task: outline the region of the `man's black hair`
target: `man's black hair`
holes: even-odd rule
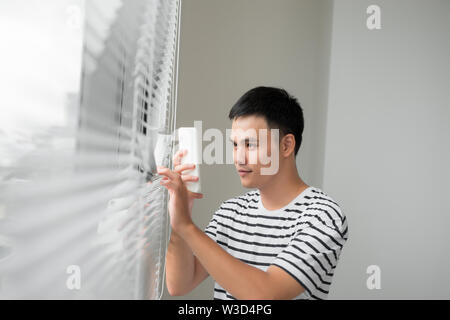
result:
[[[280,138],[287,134],[293,134],[295,138],[295,157],[301,145],[302,141],[302,135],[304,127],[304,120],[302,108],[296,98],[292,96],[283,89],[279,88],[261,86],[250,90],[243,95],[235,104],[230,111],[228,119],[233,120],[239,117],[252,115],[261,116],[266,120],[268,127],[272,129],[277,128],[280,130]]]

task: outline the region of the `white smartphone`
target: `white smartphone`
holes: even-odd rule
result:
[[[178,129],[178,139],[179,145],[178,150],[182,150],[187,149],[187,154],[183,156],[181,160],[181,164],[194,164],[196,165],[195,169],[185,171],[182,173],[199,177],[199,180],[195,182],[191,181],[186,182],[187,189],[192,192],[199,193],[201,192],[200,173],[200,166],[199,168],[202,153],[201,146],[201,138],[197,128],[193,127],[182,127]]]

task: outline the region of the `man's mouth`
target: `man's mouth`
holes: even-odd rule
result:
[[[251,170],[247,170],[239,169],[238,172],[240,176],[244,176],[251,172]]]

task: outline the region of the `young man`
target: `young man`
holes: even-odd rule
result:
[[[169,209],[172,231],[166,259],[166,282],[170,295],[184,295],[191,291],[210,274],[215,280],[214,299],[325,299],[342,249],[348,237],[347,222],[337,203],[319,189],[308,185],[298,176],[295,159],[301,144],[304,123],[302,110],[296,99],[280,88],[259,87],[249,91],[240,98],[230,111],[229,117],[232,122],[231,138],[234,143],[233,159],[243,187],[256,189],[222,203],[204,232],[195,226],[190,216],[194,199],[202,198],[202,194],[193,193],[187,190],[184,182],[198,179],[187,174],[180,175],[185,171],[194,169],[194,165],[180,165],[180,159],[186,153],[181,151],[174,156],[174,171],[159,167],[159,173],[165,176],[162,183],[170,192]],[[263,170],[271,166],[274,158],[278,161],[276,170],[269,174],[262,174]],[[279,141],[271,136],[270,129],[279,129]],[[261,161],[261,154],[270,156],[271,162]],[[256,132],[256,137],[250,135],[245,132]]]

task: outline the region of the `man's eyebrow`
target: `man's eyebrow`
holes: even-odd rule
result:
[[[250,137],[246,137],[246,138],[241,140],[242,142],[242,140],[246,142],[258,142],[258,139],[256,138]],[[234,139],[230,137],[229,140],[234,143],[235,142]]]

